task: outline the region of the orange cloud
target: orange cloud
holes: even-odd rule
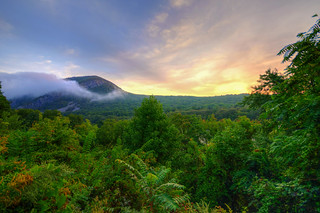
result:
[[[203,3],[198,2],[196,7],[190,7],[183,12],[183,7],[197,2],[181,0],[171,0],[171,8],[180,8],[179,19],[175,18],[175,10],[169,9],[160,12],[150,19],[142,35],[145,39],[145,45],[124,52],[108,59],[122,69],[129,77],[121,81],[122,87],[130,92],[160,95],[185,95],[208,96],[249,92],[251,87],[259,77],[259,75],[269,68],[283,69],[285,65],[281,64],[281,57],[275,55],[288,41],[288,33],[296,29],[293,25],[287,26],[290,16],[277,21],[274,16],[270,16],[269,11],[264,11],[247,2],[243,5],[236,1],[231,4],[224,2],[207,1]],[[265,2],[260,2],[259,6],[271,9],[273,5]],[[238,6],[242,10],[236,10]],[[264,19],[268,17],[268,22]]]

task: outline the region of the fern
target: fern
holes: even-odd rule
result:
[[[175,201],[170,195],[163,193],[165,194],[162,194],[155,196],[155,199],[156,203],[159,203],[161,207],[165,208],[163,209],[171,210],[175,210],[179,208],[178,204]]]
[[[126,170],[136,182],[142,191],[145,195],[146,202],[151,209],[149,210],[153,211],[153,206],[155,203],[157,208],[168,210],[175,210],[179,208],[179,204],[187,201],[188,195],[180,196],[183,192],[184,186],[179,184],[173,179],[167,182],[166,181],[167,177],[170,172],[170,168],[161,167],[157,173],[151,168],[136,155],[131,155],[136,161],[137,168],[131,165],[126,162],[119,159],[115,160],[121,165],[128,169]]]
[[[182,196],[178,196],[174,198],[174,201],[178,204],[182,204],[188,201],[189,198],[190,200],[190,196],[187,194],[186,194]]]
[[[128,169],[129,173],[133,179],[137,180],[138,179],[143,177],[141,173],[136,169],[129,164],[122,160],[118,159],[117,158],[116,162],[123,165]]]
[[[167,190],[170,189],[182,189],[186,188],[182,185],[176,183],[168,182],[170,183],[166,183],[161,185],[154,190],[157,191],[158,191],[164,188]]]
[[[164,167],[157,173],[158,179],[156,184],[159,184],[164,181],[164,180],[170,172],[172,170],[169,168],[165,169]]]
[[[137,156],[138,155],[132,154],[132,156],[136,161],[136,163],[139,167],[141,175],[146,176],[148,174],[148,170],[153,170],[150,168],[148,169],[147,164],[146,166],[145,162],[142,162],[144,161]]]

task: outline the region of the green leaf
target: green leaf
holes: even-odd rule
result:
[[[56,197],[56,204],[59,210],[63,205],[64,205],[67,199],[68,198],[64,195],[58,195],[60,196]]]

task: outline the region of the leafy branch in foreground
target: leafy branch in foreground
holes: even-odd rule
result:
[[[156,209],[161,211],[176,210],[179,208],[179,204],[186,202],[189,197],[183,190],[185,187],[177,183],[176,183],[175,179],[168,180],[168,176],[170,172],[170,168],[160,167],[159,169],[155,170],[147,166],[137,155],[133,154],[131,155],[135,162],[136,166],[131,165],[124,161],[119,159],[115,161],[121,164],[135,181],[144,195],[145,202],[147,206],[149,206],[151,212],[154,212]]]

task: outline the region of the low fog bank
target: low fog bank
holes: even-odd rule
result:
[[[0,73],[0,79],[2,87],[2,92],[9,100],[21,97],[27,96],[35,98],[53,92],[63,92],[69,95],[73,95],[89,99],[92,101],[106,101],[125,96],[122,91],[114,91],[105,95],[103,95],[91,92],[86,89],[82,87],[75,81],[66,80],[57,78],[54,74],[39,73],[33,72],[19,72],[11,74],[7,73]]]

